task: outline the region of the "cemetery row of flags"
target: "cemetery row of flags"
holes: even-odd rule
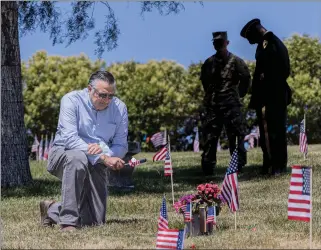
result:
[[[44,161],[48,160],[48,155],[50,150],[52,146],[54,141],[54,137],[52,133],[51,135],[50,142],[48,139],[48,135],[45,136],[45,141],[43,136],[41,136],[40,143],[38,140],[36,135],[35,135],[33,144],[32,145],[31,152],[32,152],[36,153],[38,162],[39,161],[44,160]]]
[[[167,134],[167,130],[159,132],[158,132],[154,134],[151,138],[151,141],[156,149],[157,148],[160,146],[163,146],[167,144],[167,139],[168,135]],[[193,148],[194,152],[199,152],[200,150],[199,148],[200,144],[199,139],[199,135],[198,128],[196,128],[196,133],[195,138],[193,144]]]

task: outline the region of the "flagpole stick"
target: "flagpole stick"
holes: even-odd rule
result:
[[[173,182],[173,173],[171,173],[171,179],[172,193],[172,202],[174,206],[174,195]]]
[[[192,206],[192,202],[191,200],[189,204],[190,208],[190,230],[191,238],[193,235],[193,228],[192,223],[193,215]]]
[[[172,160],[171,158],[171,162],[172,168],[171,166],[172,170],[171,175],[171,179],[172,195],[172,202],[174,206],[174,195],[173,180],[173,167]],[[170,138],[168,134],[168,146],[169,154],[171,157],[170,146]]]
[[[235,222],[235,231],[237,229],[236,218],[236,211],[234,212]]]
[[[313,188],[312,190],[313,185],[312,178],[312,168],[311,166],[310,175],[310,181],[311,185],[310,190],[310,197],[311,201],[310,206],[310,249],[312,249],[312,200],[313,202],[312,197],[312,192]]]
[[[305,109],[304,112],[304,120],[303,118],[304,122],[304,130],[305,136],[307,136],[306,131],[306,129],[305,124],[306,126],[305,117],[306,119],[305,113]],[[303,156],[305,161],[306,159],[306,155],[304,151]]]

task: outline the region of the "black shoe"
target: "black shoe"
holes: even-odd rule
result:
[[[269,173],[269,169],[265,168],[262,168],[260,172],[261,175],[268,175]]]
[[[202,169],[205,176],[213,175],[214,173],[215,164],[208,162],[206,162],[202,161]]]
[[[204,170],[203,168],[203,172],[205,176],[210,176],[214,174],[214,169],[208,169]]]

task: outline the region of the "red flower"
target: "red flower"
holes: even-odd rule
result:
[[[197,189],[199,191],[204,191],[205,190],[205,186],[202,184],[198,186]]]

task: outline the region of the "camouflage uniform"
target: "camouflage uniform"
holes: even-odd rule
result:
[[[202,83],[205,92],[205,96],[203,101],[204,111],[201,118],[202,124],[202,129],[204,144],[204,151],[202,155],[202,166],[203,172],[207,175],[212,174],[216,164],[217,143],[222,130],[223,125],[225,126],[229,141],[229,145],[231,156],[236,147],[236,136],[238,139],[239,163],[239,170],[246,164],[246,151],[244,147],[244,138],[247,133],[246,127],[241,110],[241,105],[240,98],[245,96],[251,82],[250,72],[247,66],[243,60],[229,52],[226,58],[220,58],[217,53],[206,60],[202,66],[200,79]]]

